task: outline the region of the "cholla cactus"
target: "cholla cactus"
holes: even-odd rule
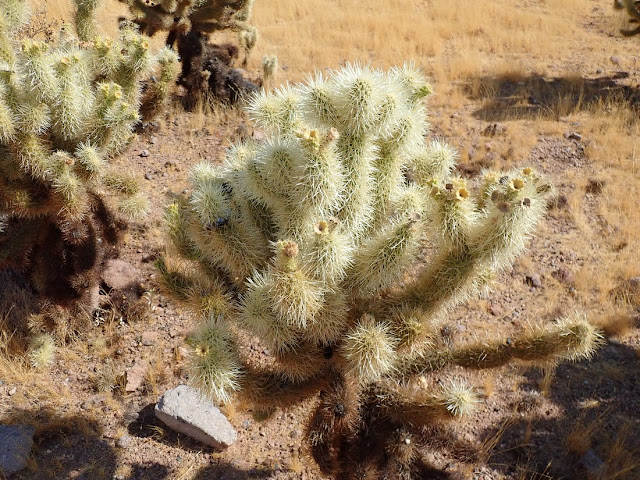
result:
[[[65,29],[56,43],[52,44],[27,39],[20,41],[15,35],[23,20],[27,22],[26,1],[14,0],[0,4],[0,150],[2,154],[0,171],[0,269],[10,266],[29,267],[36,285],[43,295],[56,302],[85,302],[94,289],[105,250],[115,242],[118,222],[107,207],[102,192],[105,187],[120,196],[120,210],[132,218],[144,211],[146,200],[139,191],[134,178],[109,168],[109,158],[123,150],[132,136],[132,128],[139,120],[142,81],[156,69],[156,82],[149,87],[156,108],[164,101],[177,73],[177,56],[168,49],[161,51],[158,63],[150,52],[148,41],[131,27],[123,29],[119,39],[95,37],[89,42],[82,42]],[[78,0],[80,10],[85,16],[96,1]]]
[[[263,79],[265,84],[271,83],[278,69],[278,59],[276,55],[269,56],[265,55],[262,59]]]
[[[614,8],[620,10],[625,9],[630,18],[629,19],[629,23],[638,23],[640,19],[640,10],[637,4],[634,0],[614,0]],[[625,36],[632,36],[636,35],[640,33],[640,26],[633,28],[625,29],[621,29],[621,33]]]
[[[204,98],[216,98],[233,103],[238,93],[255,88],[253,84],[245,80],[241,71],[233,68],[238,52],[237,45],[226,44],[221,46],[209,44],[209,35],[219,31],[233,31],[238,33],[238,43],[245,52],[243,66],[245,66],[258,37],[257,28],[249,24],[254,0],[118,0],[128,6],[142,32],[151,36],[162,30],[167,32],[167,46],[176,46],[182,65],[179,83],[189,91],[184,105],[189,108]],[[82,0],[87,3],[93,0]],[[226,49],[231,45],[232,50]]]
[[[167,284],[185,302],[193,301],[205,321],[192,338],[194,378],[203,390],[221,402],[240,394],[260,405],[287,405],[320,391],[320,401],[306,431],[312,454],[324,473],[345,478],[428,478],[420,448],[421,428],[431,422],[468,413],[478,399],[470,387],[444,372],[459,367],[477,369],[497,367],[517,359],[539,363],[590,356],[600,336],[586,320],[575,315],[511,339],[493,338],[461,345],[447,345],[440,336],[448,311],[487,285],[494,273],[513,263],[544,213],[549,187],[532,168],[486,174],[476,186],[454,175],[455,151],[440,141],[425,141],[427,126],[423,101],[432,91],[417,69],[410,65],[384,72],[350,65],[326,78],[320,75],[299,86],[257,96],[248,109],[257,124],[271,135],[265,143],[245,142],[232,147],[221,167],[203,163],[193,169],[191,198],[169,206],[166,217],[172,239],[182,256],[200,270],[172,268],[164,260],[158,264]],[[269,362],[256,364],[239,345],[249,337],[257,337],[269,351]],[[429,390],[418,388],[417,378],[430,380]]]
[[[152,36],[159,31],[165,31],[179,33],[186,33],[190,31],[196,31],[210,33],[220,30],[252,31],[253,29],[246,22],[250,19],[254,0],[157,0],[153,1],[139,0],[118,0],[127,5],[144,33]]]
[[[118,0],[128,6],[142,32],[152,36],[159,31],[168,31],[167,45],[172,45],[176,40],[180,43],[180,39],[186,39],[190,33],[198,33],[206,36],[217,31],[230,30],[238,32],[239,36],[239,41],[248,55],[257,41],[257,29],[248,23],[251,16],[254,0],[162,0],[154,1],[132,0]],[[195,51],[189,56],[198,55]],[[82,0],[86,2],[92,0]]]

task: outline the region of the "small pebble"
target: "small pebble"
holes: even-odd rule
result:
[[[582,135],[576,132],[566,132],[564,135],[565,138],[571,140],[581,141],[582,139]]]
[[[132,442],[132,440],[130,436],[125,434],[126,435],[121,436],[116,442],[116,446],[120,448],[127,448],[131,446]]]
[[[17,387],[13,386],[15,387],[13,387],[8,391],[8,395],[11,396],[13,396],[17,391]]]
[[[538,288],[542,286],[542,284],[541,279],[539,274],[531,274],[533,275],[526,276],[525,281],[528,285],[534,288]]]
[[[145,149],[141,151],[140,156],[141,157],[148,157],[149,155],[149,151],[146,149]]]

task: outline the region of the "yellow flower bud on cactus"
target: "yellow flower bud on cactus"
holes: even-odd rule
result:
[[[513,190],[519,190],[523,188],[525,184],[523,180],[519,178],[515,178],[511,181],[510,186]]]

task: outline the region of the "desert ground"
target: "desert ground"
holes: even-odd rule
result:
[[[474,414],[433,435],[433,461],[445,470],[474,480],[525,479],[639,479],[640,467],[640,280],[630,281],[640,275],[640,167],[636,153],[640,131],[639,39],[620,35],[628,20],[607,0],[437,1],[425,0],[368,1],[256,0],[252,22],[260,34],[246,70],[259,76],[262,55],[278,55],[279,69],[267,88],[303,81],[307,75],[356,61],[383,69],[411,61],[421,68],[436,91],[428,101],[430,136],[443,139],[459,151],[458,174],[472,180],[482,169],[532,166],[546,175],[554,186],[553,201],[527,252],[495,281],[492,291],[452,311],[453,341],[460,342],[495,331],[516,333],[577,310],[603,329],[607,339],[592,359],[541,370],[524,364],[479,373],[467,378],[483,398]],[[186,112],[176,103],[155,121],[145,125],[115,164],[135,173],[153,206],[150,215],[129,225],[119,257],[134,266],[147,310],[133,319],[106,308],[89,329],[72,342],[57,348],[55,359],[46,369],[34,369],[7,329],[0,330],[0,423],[21,423],[36,426],[35,443],[27,469],[13,475],[11,480],[42,479],[322,479],[301,438],[312,405],[304,404],[266,416],[249,405],[231,403],[221,408],[238,432],[238,442],[219,452],[172,431],[154,417],[153,406],[164,391],[187,381],[185,337],[197,323],[192,314],[163,293],[152,262],[167,251],[162,209],[172,199],[189,193],[189,169],[199,161],[221,162],[227,147],[247,136],[260,136],[241,108],[216,105]],[[100,7],[100,25],[107,34],[116,30],[117,17],[127,11],[113,0]],[[62,0],[47,1],[45,19],[56,26],[70,17],[71,7]],[[164,43],[159,34],[152,45]]]

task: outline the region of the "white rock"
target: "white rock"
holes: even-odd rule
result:
[[[155,409],[155,415],[172,429],[189,436],[203,443],[216,448],[227,448],[237,440],[237,433],[224,415],[210,401],[205,398],[194,388],[185,385],[181,385],[166,392],[157,403]]]

